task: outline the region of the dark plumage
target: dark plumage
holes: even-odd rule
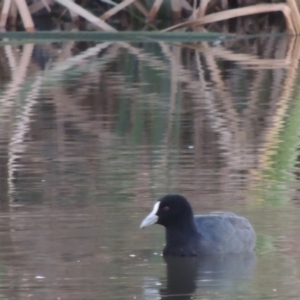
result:
[[[256,241],[256,235],[254,230],[250,223],[246,218],[238,216],[229,212],[194,216],[193,211],[189,203],[183,196],[177,195],[167,195],[161,199],[155,204],[152,212],[145,218],[141,224],[141,228],[148,226],[155,223],[163,225],[166,229],[166,245],[163,252],[164,255],[183,256],[210,255],[214,255],[249,252],[253,251]]]

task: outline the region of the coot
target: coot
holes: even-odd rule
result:
[[[218,213],[203,215],[198,215],[194,216],[191,206],[187,200],[182,195],[167,195],[156,202],[151,213],[143,220],[140,226],[142,228],[156,223],[162,225],[166,228],[166,245],[163,251],[163,255],[183,256],[214,255],[249,252],[253,251],[256,241],[256,235],[254,230],[249,221],[245,218],[230,212]]]

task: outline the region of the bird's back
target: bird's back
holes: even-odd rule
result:
[[[256,242],[256,235],[254,230],[250,223],[246,218],[238,216],[233,213],[227,212],[218,214],[220,213],[205,215],[199,215],[195,216],[195,222],[197,229],[201,236],[200,247],[200,252],[210,254],[240,253],[253,250]]]

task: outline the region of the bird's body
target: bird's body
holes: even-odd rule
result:
[[[143,227],[156,223],[163,225],[166,229],[166,245],[163,252],[164,255],[183,256],[212,255],[216,255],[234,253],[240,253],[253,251],[256,241],[256,235],[254,230],[250,223],[246,218],[238,216],[233,213],[228,212],[194,216],[191,206],[185,198],[179,195],[167,195],[155,204],[153,211],[145,218],[141,225]]]

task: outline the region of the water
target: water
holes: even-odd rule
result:
[[[0,108],[0,293],[2,299],[279,299],[298,299],[300,274],[299,213],[299,112],[299,40],[283,37],[265,38],[192,44],[156,42],[151,43],[109,42],[100,43],[65,41],[18,46],[8,44],[1,47]],[[164,229],[157,225],[140,230],[139,225],[144,216],[150,211],[155,200],[166,193],[181,193],[189,199],[197,213],[227,210],[246,216],[252,223],[258,236],[255,256],[213,260],[185,259],[164,259],[161,255],[164,242]]]

